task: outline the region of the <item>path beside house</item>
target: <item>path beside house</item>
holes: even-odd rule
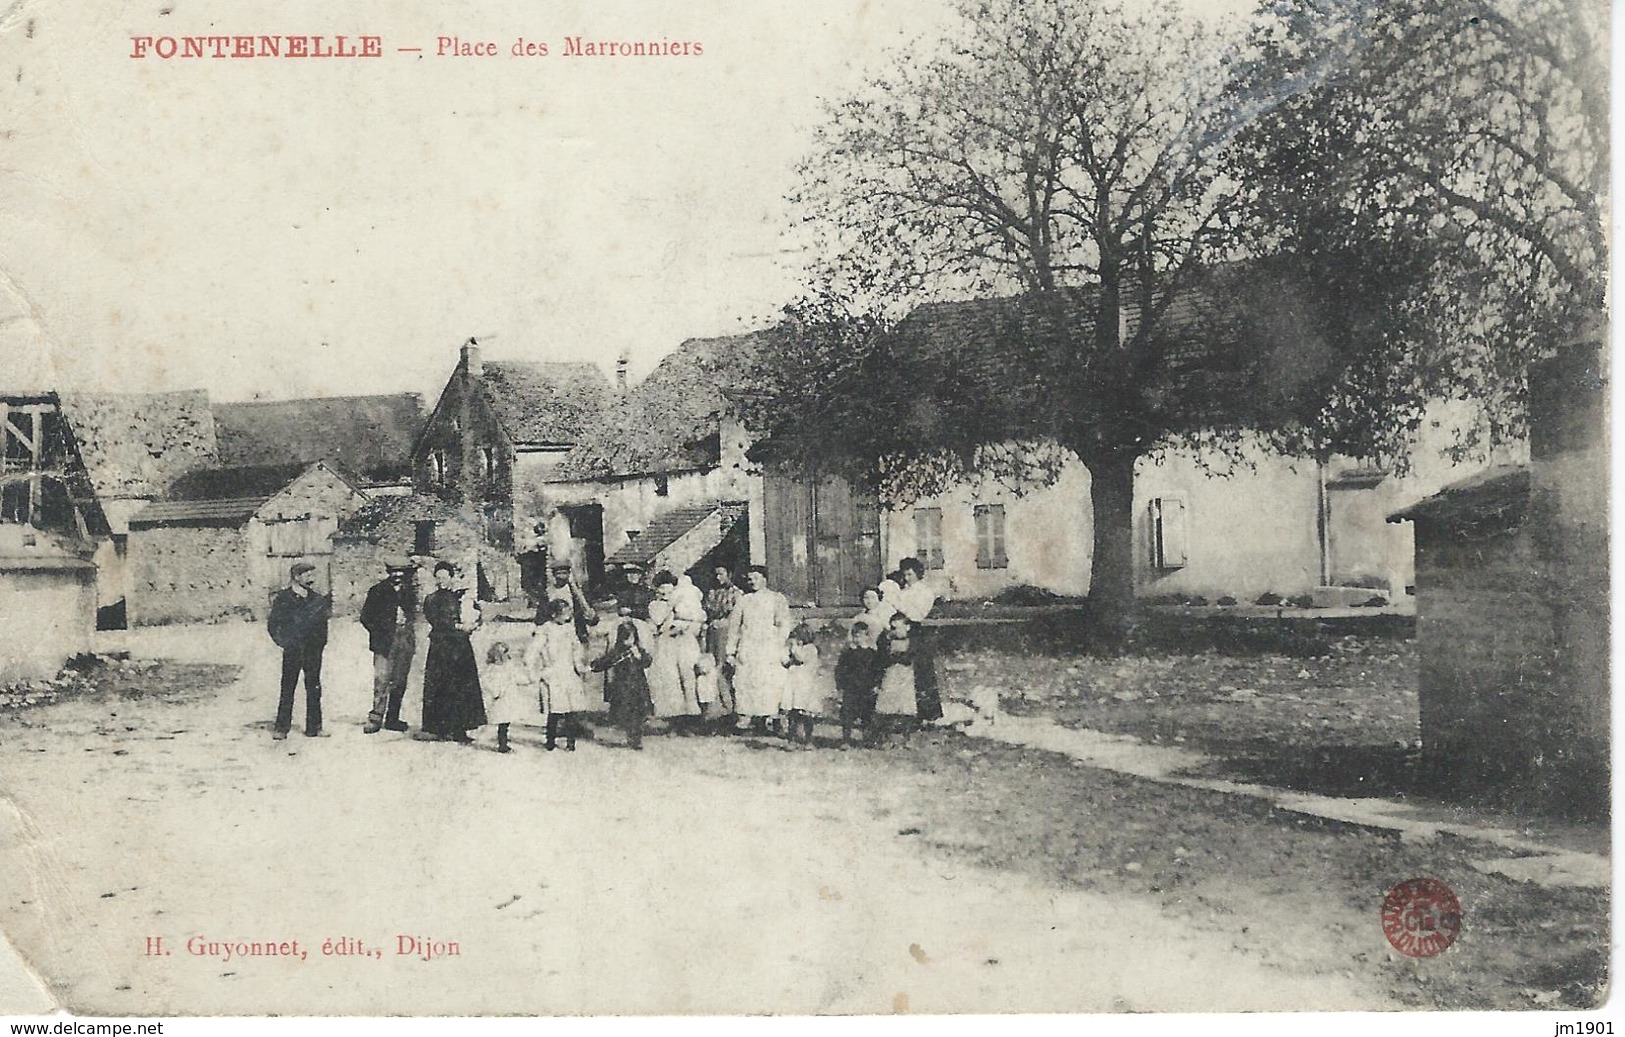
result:
[[[1548,887],[1571,887],[1606,890],[1612,885],[1612,863],[1607,853],[1574,848],[1596,842],[1583,829],[1565,829],[1555,840],[1530,837],[1509,826],[1507,818],[1464,808],[1446,809],[1380,798],[1317,796],[1254,783],[1191,776],[1214,767],[1216,759],[1188,748],[1150,745],[1130,736],[1062,726],[1040,717],[1005,716],[992,723],[977,723],[969,730],[974,736],[1063,754],[1090,766],[1166,784],[1253,798],[1277,809],[1315,819],[1358,827],[1413,842],[1426,842],[1445,836],[1486,844],[1487,854],[1472,863],[1475,868]]]

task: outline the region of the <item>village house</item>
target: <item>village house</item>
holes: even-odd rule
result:
[[[1331,605],[1403,600],[1414,581],[1411,530],[1385,523],[1388,512],[1428,494],[1462,471],[1443,456],[1460,415],[1442,404],[1434,410],[1413,447],[1411,471],[1399,476],[1351,458],[1304,459],[1283,456],[1244,436],[1230,456],[1216,450],[1164,449],[1141,458],[1135,469],[1133,523],[1136,592],[1141,598],[1247,603],[1267,594]],[[1022,587],[1068,597],[1088,594],[1094,538],[1089,471],[1073,454],[1027,443],[1006,443],[1002,450],[1043,453],[1056,476],[1046,486],[975,475],[937,494],[887,510],[882,535],[887,570],[909,555],[921,558],[949,598],[990,599]],[[901,325],[904,348],[932,358],[963,379],[981,379],[980,393],[1022,399],[1019,368],[1001,361],[1022,331],[1018,300],[1002,299],[935,304],[917,309]]]
[[[109,527],[57,395],[50,393],[0,394],[0,683],[51,676],[71,657],[91,650],[97,615],[96,566],[91,560],[98,541],[105,542]]]
[[[1490,468],[1394,513],[1391,520],[1415,529],[1420,711],[1424,780],[1450,792],[1568,815],[1599,818],[1609,815],[1610,688],[1609,521],[1606,339],[1570,345],[1530,373],[1530,462]]]
[[[477,342],[471,338],[461,349],[459,360],[417,437],[412,454],[414,493],[450,505],[479,530],[479,543],[492,550],[475,559],[483,597],[516,598],[521,592],[521,556],[534,554],[534,526],[543,516],[534,506],[534,487],[544,482],[602,412],[612,393],[605,375],[593,364],[522,361],[486,361]],[[440,553],[451,547],[430,531],[426,539]]]
[[[103,628],[121,628],[126,625],[127,603],[133,592],[127,557],[130,518],[161,497],[174,480],[190,472],[220,464],[208,394],[200,390],[155,393],[62,393],[62,408],[89,475],[98,504],[107,521],[107,533],[96,535],[97,594]]]
[[[319,587],[330,586],[334,535],[341,521],[355,513],[368,499],[360,489],[324,462],[302,464],[200,469],[176,480],[163,497],[130,518],[129,562],[131,573],[130,623],[145,624],[208,620],[230,617],[264,618],[272,595],[286,584],[291,564],[307,561],[317,567]]]
[[[745,377],[758,351],[771,344],[769,332],[685,341],[635,386],[627,386],[625,362],[617,370],[617,393],[594,424],[594,432],[573,447],[546,479],[528,486],[527,503],[533,514],[563,516],[545,531],[548,552],[567,559],[588,582],[602,579],[605,571],[627,564],[697,575],[717,564],[739,567],[763,556],[762,482],[759,468],[746,457],[751,437],[732,415],[727,395]]]
[[[742,429],[725,418],[719,386],[710,381],[732,340],[686,342],[635,388],[627,386],[624,360],[613,389],[600,370],[591,364],[483,360],[477,343],[464,344],[458,364],[418,440],[414,456],[416,491],[458,509],[462,526],[480,529],[479,572],[488,596],[514,598],[541,585],[548,561],[568,560],[586,584],[597,585],[611,569],[629,561],[683,571],[724,553],[733,565],[749,559],[751,483]],[[430,526],[415,531],[413,545],[444,554],[470,551],[463,538],[449,543],[435,524],[445,518],[410,519]],[[402,547],[405,529],[399,528],[377,542]],[[353,524],[376,523],[375,509],[357,516]]]

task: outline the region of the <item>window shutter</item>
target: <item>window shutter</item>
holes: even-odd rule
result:
[[[976,505],[973,511],[977,544],[977,568],[1008,568],[1005,533],[1004,505]]]
[[[1185,503],[1180,497],[1153,498],[1150,503],[1150,531],[1151,563],[1154,568],[1168,570],[1183,568],[1188,562],[1187,514]]]
[[[945,563],[944,558],[941,527],[942,513],[940,508],[921,508],[914,511],[915,527],[916,555],[927,569],[942,569]]]

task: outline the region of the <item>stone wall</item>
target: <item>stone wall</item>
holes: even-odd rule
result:
[[[1610,743],[1610,554],[1609,459],[1607,399],[1608,352],[1606,342],[1581,342],[1564,350],[1531,373],[1531,511],[1536,521],[1532,528],[1557,650],[1555,675],[1565,700],[1554,720],[1554,738],[1547,751],[1561,773],[1553,778],[1554,793],[1595,817],[1607,814]]]
[[[335,612],[357,613],[369,587],[384,577],[384,560],[392,556],[411,556],[416,548],[416,525],[420,512],[408,508],[390,515],[364,536],[338,534],[333,539],[333,553],[329,561]],[[456,517],[448,512],[436,511],[434,557],[451,560],[466,567],[483,560],[488,576],[498,583],[499,597],[508,598],[517,593],[517,583],[510,588],[506,565],[509,561],[481,544],[481,533],[477,522]],[[422,594],[429,587],[428,574],[423,574],[419,589]]]
[[[263,594],[247,558],[248,542],[245,528],[171,526],[133,530],[129,537],[128,557],[133,591],[128,601],[129,621],[132,626],[259,615],[269,600],[257,600]]]
[[[1536,550],[1527,523],[1486,532],[1461,531],[1423,520],[1418,527],[1417,635],[1421,664],[1420,719],[1428,782],[1460,792],[1489,795],[1496,789],[1527,791],[1542,780],[1542,760],[1552,741],[1550,723],[1563,709],[1562,693],[1553,680],[1555,641],[1552,615],[1540,586]]]
[[[515,452],[478,386],[478,358],[465,355],[454,372],[438,404],[425,425],[413,458],[413,492],[434,496],[450,504],[469,507],[485,515],[487,542],[500,550],[511,551],[514,543]],[[437,452],[446,458],[446,479],[441,482],[436,476],[434,457]],[[486,472],[485,451],[491,450],[493,471]],[[473,377],[468,371],[471,358],[477,370]]]

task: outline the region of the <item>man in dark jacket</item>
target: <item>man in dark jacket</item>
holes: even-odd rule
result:
[[[408,725],[400,719],[400,711],[415,649],[416,592],[413,583],[414,567],[408,559],[386,560],[386,579],[370,587],[360,614],[360,621],[368,634],[369,648],[374,657],[373,705],[363,729],[367,735],[383,729],[399,732],[408,731]]]
[[[294,696],[300,673],[304,674],[306,694],[305,735],[323,738],[320,673],[331,611],[331,598],[316,591],[315,566],[301,561],[290,568],[290,586],[277,593],[273,599],[268,624],[271,639],[283,650],[283,660],[280,697],[273,737],[278,740],[285,739],[291,727]]]

